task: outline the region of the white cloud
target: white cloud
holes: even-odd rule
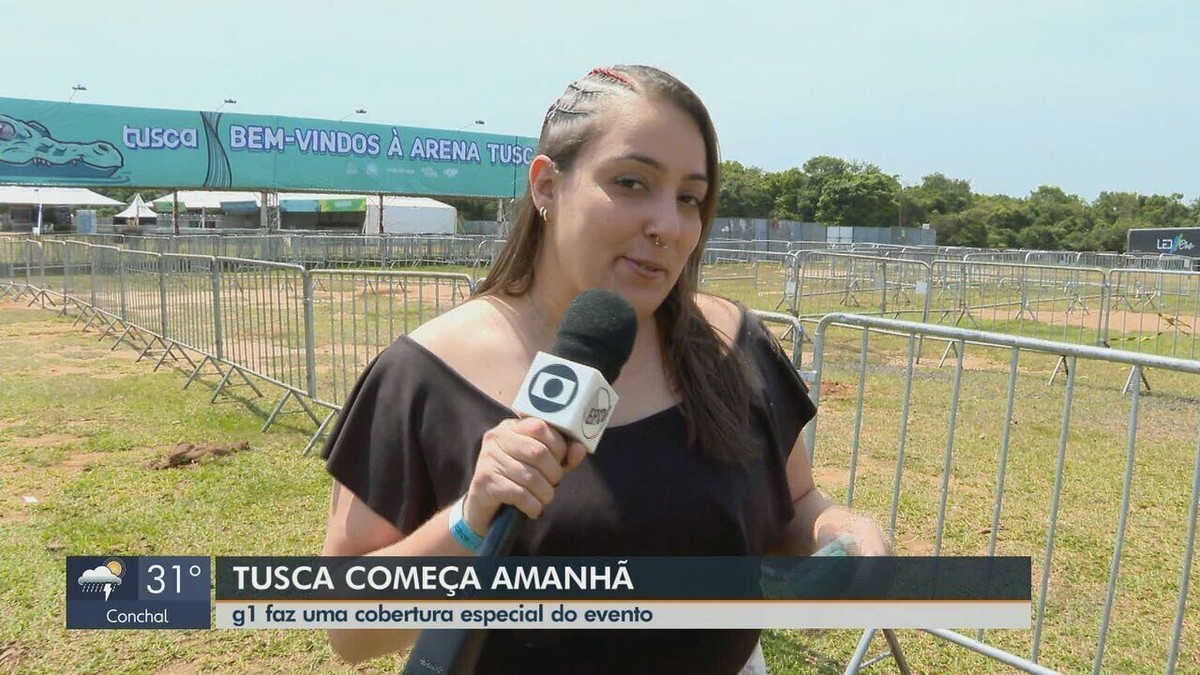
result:
[[[100,566],[86,571],[82,573],[78,580],[79,585],[92,583],[105,584],[121,584],[121,579],[115,575],[105,566]]]

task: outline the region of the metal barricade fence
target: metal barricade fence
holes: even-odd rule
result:
[[[1082,267],[1112,269],[1121,266],[1121,254],[1116,253],[1096,252],[1080,252],[1077,264]]]
[[[760,318],[783,347],[788,350],[793,366],[804,375],[803,356],[804,343],[810,340],[800,320],[789,314],[770,311],[752,310]]]
[[[1023,263],[1025,258],[1025,253],[1017,251],[996,251],[992,252],[976,252],[968,253],[963,256],[963,261],[976,262],[994,262],[1017,263]]]
[[[287,390],[283,401],[292,393],[311,395],[309,332],[306,328],[310,323],[306,316],[308,278],[303,268],[297,265],[232,258],[217,258],[218,286],[215,305],[217,336],[224,362],[231,366],[218,387],[218,393],[234,371],[252,374]]]
[[[65,245],[62,240],[54,239],[40,241],[42,248],[42,256],[40,270],[41,275],[40,290],[43,300],[54,304],[54,300],[49,296],[65,297],[64,257]]]
[[[124,250],[121,255],[123,274],[126,314],[125,319],[127,323],[160,338],[165,337],[167,331],[164,319],[162,296],[163,292],[162,257],[160,253]]]
[[[489,238],[483,240],[478,243],[474,259],[471,264],[472,276],[478,278],[485,275],[495,261],[506,244],[508,240],[495,238]]]
[[[822,251],[826,250],[833,251],[849,249],[849,245],[831,242],[817,241],[794,241],[789,243],[787,251],[795,253],[813,250],[818,251]]]
[[[223,360],[224,355],[217,329],[220,324],[216,300],[220,287],[217,259],[211,256],[180,254],[164,254],[161,263],[163,293],[164,337],[170,342],[212,359]]]
[[[42,244],[56,249],[54,256],[60,263],[56,272],[60,280],[59,284],[62,300],[60,315],[67,314],[73,308],[82,316],[89,311],[91,295],[91,265],[89,244],[66,239],[55,241],[47,241]],[[54,283],[48,280],[48,284]]]
[[[64,244],[62,240],[42,240],[42,249],[41,272],[42,276],[40,289],[44,293],[62,296],[63,292],[63,260]]]
[[[1105,324],[1105,341],[1107,345],[1117,349],[1191,359],[1199,359],[1197,331],[1200,327],[1200,272],[1153,270],[1117,269],[1110,272],[1109,307]]]
[[[9,295],[18,299],[32,288],[38,281],[38,274],[41,267],[41,243],[21,237],[5,236],[0,238],[0,283],[7,284],[6,288],[0,291],[0,298]]]
[[[343,270],[312,270],[311,274],[314,336],[315,399],[322,405],[339,410],[362,370],[386,347],[396,339],[429,320],[463,303],[473,293],[473,280],[465,274],[426,272]]]
[[[903,247],[886,249],[876,254],[885,257],[900,260],[909,260],[925,262],[927,264],[932,264],[937,261],[946,260],[960,261],[963,256],[956,254],[949,254],[930,247],[907,247]]]
[[[15,294],[18,281],[17,272],[18,265],[25,265],[24,256],[18,255],[18,247],[20,240],[10,235],[0,235],[0,299],[10,294]]]
[[[95,289],[93,281],[92,267],[93,247],[101,244],[72,240],[63,242],[64,249],[65,271],[64,275],[67,279],[64,285],[69,287],[66,292],[63,311],[67,313],[71,302],[78,312],[76,322],[91,315],[95,307]]]
[[[806,251],[798,257],[798,282],[791,313],[802,318],[815,318],[834,311],[853,311],[861,314],[906,316],[922,319],[928,316],[930,267],[926,262],[882,257],[820,251]]]
[[[972,261],[934,263],[931,270],[932,297],[929,322],[1081,344],[1098,345],[1103,343],[1106,277],[1104,270],[1083,268]]]
[[[102,338],[115,328],[114,321],[125,322],[127,318],[121,259],[122,249],[114,246],[100,245],[91,245],[89,249],[91,286],[90,291],[90,303],[93,313],[85,327],[89,327],[94,319],[108,325]]]
[[[957,328],[841,313],[824,316],[815,330],[813,398],[823,411],[804,433],[819,488],[856,511],[873,515],[890,532],[900,555],[1029,555],[1033,563],[1031,629],[968,634],[940,628],[900,635],[909,661],[918,650],[929,663],[911,663],[927,672],[1053,672],[1191,671],[1200,661],[1200,641],[1182,630],[1198,621],[1192,567],[1200,489],[1200,362]],[[1122,396],[1114,373],[1128,366],[1139,372],[1152,367],[1167,383],[1156,396]],[[921,338],[953,341],[958,347],[954,370],[916,365],[915,343]],[[1063,354],[1070,360],[1065,386],[1046,390],[1041,375]],[[940,638],[983,655],[975,661],[939,648]],[[848,673],[859,669],[873,631],[864,634]]]
[[[724,296],[739,299],[753,309],[778,310],[787,307],[789,302],[788,281],[794,267],[794,255],[787,253],[734,249],[709,249],[702,251],[700,271],[700,288]]]

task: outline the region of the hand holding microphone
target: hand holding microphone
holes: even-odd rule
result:
[[[570,441],[544,420],[534,417],[505,420],[484,434],[474,475],[464,501],[464,517],[475,532],[484,532],[503,505],[511,505],[530,518],[537,518],[553,498],[555,489],[567,472],[579,466],[586,452],[585,445],[576,441]]]
[[[474,502],[463,507],[467,517],[488,517],[488,496],[498,505],[503,501],[479,551],[480,556],[504,555],[510,552],[528,515],[535,518],[549,501],[565,470],[574,469],[582,460],[581,448],[594,453],[619,398],[611,387],[630,355],[637,330],[637,319],[631,306],[616,293],[595,289],[583,292],[575,298],[562,317],[552,352],[538,352],[517,394],[512,409],[528,417],[505,422],[486,433],[480,459],[468,495]],[[488,489],[486,495],[471,497],[477,486]],[[471,512],[477,505],[482,513]]]
[[[554,490],[566,472],[581,464],[585,452],[594,452],[618,398],[611,386],[631,352],[638,325],[632,307],[615,293],[593,289],[580,294],[568,308],[561,321],[555,344],[550,354],[538,352],[512,407],[527,417],[505,421],[485,433],[471,486],[462,504],[465,525],[475,532],[487,531],[477,554],[483,558],[509,554],[527,517],[537,517],[554,496]],[[485,629],[444,629],[422,632],[409,656],[404,673],[447,675],[472,672],[487,633]]]

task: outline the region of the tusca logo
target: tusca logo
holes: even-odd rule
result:
[[[605,427],[613,407],[609,391],[604,388],[600,388],[596,392],[584,417],[582,431],[586,438],[593,439],[597,437]]]
[[[563,364],[555,363],[546,366],[537,372],[532,379],[528,389],[529,398],[534,408],[545,413],[557,412],[565,408],[574,400],[578,387],[578,378],[572,369]]]

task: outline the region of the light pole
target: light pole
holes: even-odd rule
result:
[[[68,103],[72,103],[74,98],[78,92],[87,91],[87,87],[82,84],[77,84],[72,87],[72,93],[69,99]]]
[[[218,112],[222,110],[226,105],[237,105],[237,100],[230,98],[225,98],[220,106],[218,106],[214,112]]]
[[[364,115],[368,112],[362,108],[358,108],[352,113],[348,114],[340,119],[340,121],[344,121],[350,117],[356,115]]]
[[[471,122],[460,127],[457,131],[462,131],[469,127],[474,126],[481,126],[485,125],[485,121],[481,119],[478,119]]]

